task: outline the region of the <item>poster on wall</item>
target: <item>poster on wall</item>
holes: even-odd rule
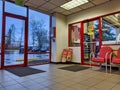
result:
[[[80,23],[76,24],[72,24],[71,26],[70,33],[70,40],[71,46],[79,46],[80,44]]]
[[[88,35],[94,35],[94,22],[89,22],[88,29],[87,31]]]

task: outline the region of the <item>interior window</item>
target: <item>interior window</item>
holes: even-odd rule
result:
[[[112,15],[111,15],[103,17],[102,22],[102,43],[105,44],[116,44],[120,42],[120,39],[119,41],[118,37],[120,33],[120,28],[119,30],[120,26],[120,15],[118,14],[114,14]]]

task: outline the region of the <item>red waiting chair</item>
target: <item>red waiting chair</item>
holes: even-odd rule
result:
[[[107,46],[102,46],[100,49],[99,56],[97,57],[92,57],[90,63],[91,68],[92,67],[91,63],[92,65],[92,62],[100,63],[100,67],[102,63],[105,63],[106,69],[106,73],[107,71],[107,64],[110,63],[111,55],[112,51],[113,52],[112,48],[111,48]],[[96,55],[92,55],[94,54],[92,52],[90,56],[94,56]]]
[[[115,59],[114,57],[110,63],[110,73],[111,71],[112,64],[119,65],[120,65],[120,47],[117,52],[117,55]],[[120,66],[119,69],[120,71]]]

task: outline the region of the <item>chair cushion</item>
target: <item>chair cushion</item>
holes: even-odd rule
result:
[[[120,58],[113,58],[112,61],[113,64],[120,64]]]
[[[120,47],[117,52],[117,58],[120,58]]]
[[[105,59],[100,57],[95,57],[97,58],[92,58],[93,63],[94,62],[98,62],[103,63],[105,62]]]

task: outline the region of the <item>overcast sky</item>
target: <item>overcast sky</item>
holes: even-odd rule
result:
[[[15,31],[16,36],[16,40],[18,40],[19,39],[21,35],[20,36],[21,30],[22,26],[23,28],[24,21],[22,20],[8,17],[6,19],[6,31],[8,31],[11,25],[14,24],[16,29],[16,33]],[[50,19],[49,15],[35,11],[30,9],[29,12],[29,21],[34,19],[35,20],[40,21],[38,20],[42,20],[46,23],[45,24],[44,28],[48,30],[49,30],[49,19],[50,21],[49,17]],[[19,15],[24,16],[26,17],[26,13],[27,9],[24,7],[18,6],[14,4],[7,2],[6,1],[5,6],[6,6],[5,11],[11,13]],[[1,37],[2,24],[2,1],[0,0],[0,35]],[[31,43],[30,41],[29,43]],[[6,33],[7,35],[7,32]],[[0,39],[1,41],[1,38]]]

